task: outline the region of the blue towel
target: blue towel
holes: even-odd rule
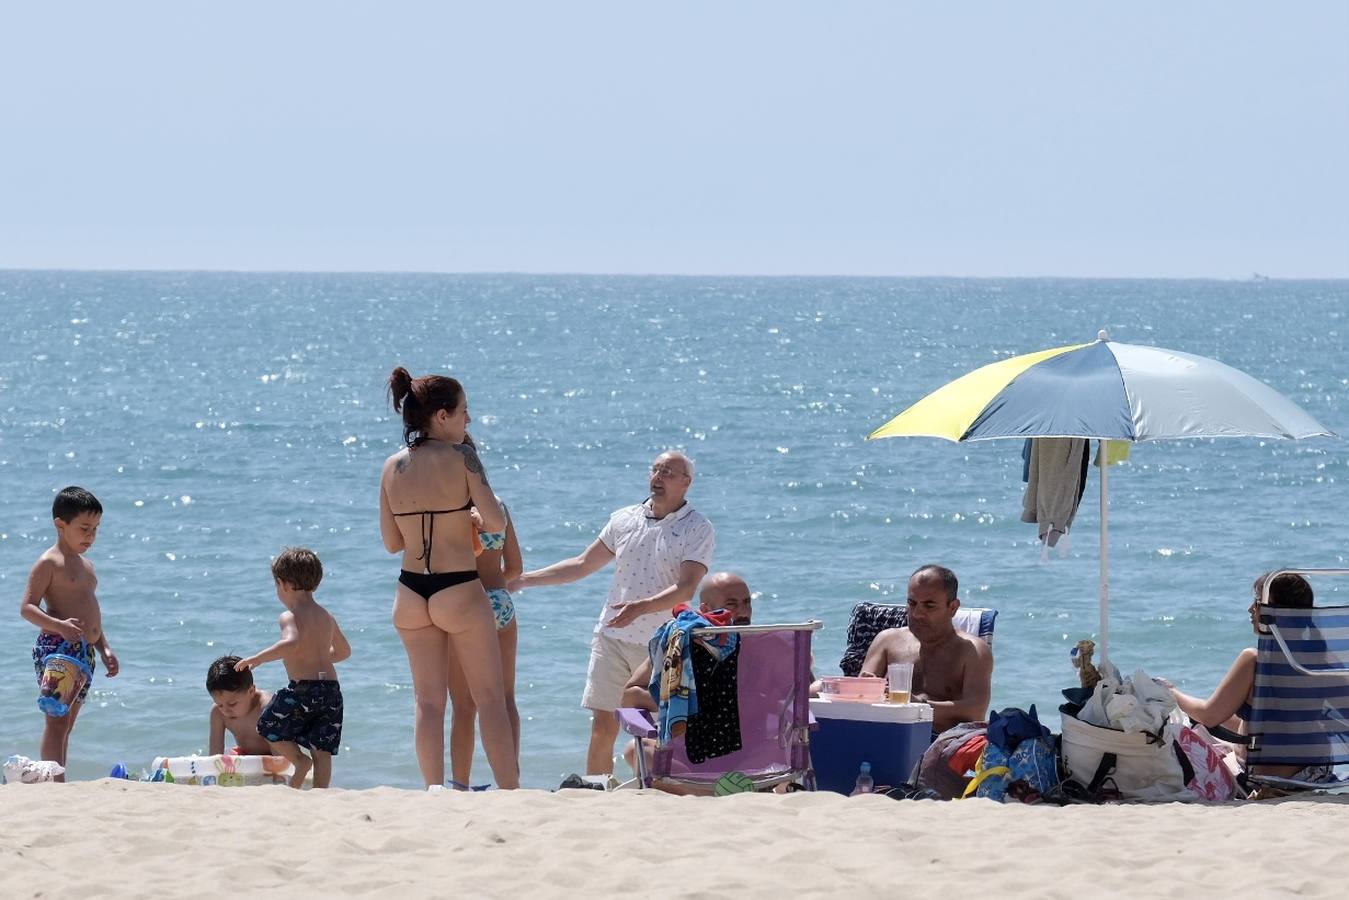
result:
[[[1052,738],[1051,732],[1039,722],[1035,707],[1032,703],[1029,712],[1016,708],[1009,708],[991,715],[987,732],[987,742],[1000,748],[1008,754],[1012,754],[1023,740],[1043,737],[1048,740]]]
[[[658,706],[657,721],[659,740],[663,743],[683,733],[689,717],[698,712],[697,688],[693,670],[692,649],[694,639],[719,662],[730,655],[738,645],[738,635],[734,633],[698,636],[693,633],[696,629],[712,626],[711,622],[701,614],[685,606],[676,608],[674,617],[659,628],[647,645],[652,663],[652,677],[647,689]]]

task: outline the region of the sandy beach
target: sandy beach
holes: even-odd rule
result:
[[[1167,805],[1027,807],[972,800],[952,803],[900,802],[879,796],[848,798],[828,793],[691,799],[646,793],[537,792],[432,795],[393,789],[296,793],[284,788],[215,789],[106,781],[0,787],[0,895],[11,898],[86,895],[111,898],[357,896],[388,897],[640,895],[650,897],[778,896],[933,897],[980,893],[1001,897],[1220,896],[1240,887],[1248,895],[1342,896],[1344,886],[1331,870],[1349,814],[1349,796],[1219,806]]]

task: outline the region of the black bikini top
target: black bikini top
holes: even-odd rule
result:
[[[425,574],[432,574],[431,565],[431,555],[434,526],[434,517],[438,515],[469,511],[473,505],[471,497],[463,506],[454,509],[413,511],[400,513],[392,513],[396,517],[416,515],[421,517],[421,526],[423,550],[423,554],[418,557],[418,561],[424,561]]]

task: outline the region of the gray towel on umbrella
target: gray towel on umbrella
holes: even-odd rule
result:
[[[1035,438],[1032,445],[1027,485],[1023,498],[1022,522],[1037,523],[1040,540],[1052,547],[1056,545],[1060,537],[1068,533],[1080,502],[1085,481],[1088,441],[1076,438]]]

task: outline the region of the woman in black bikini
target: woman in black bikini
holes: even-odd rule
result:
[[[411,668],[416,706],[414,733],[419,766],[427,785],[444,785],[444,727],[451,647],[462,668],[478,711],[483,746],[498,788],[518,788],[518,773],[512,729],[505,702],[501,656],[491,604],[478,578],[473,547],[474,523],[469,509],[477,507],[487,529],[502,530],[506,525],[473,445],[464,443],[469,419],[466,396],[458,380],[436,375],[415,379],[402,366],[394,370],[388,382],[394,409],[402,414],[407,447],[387,459],[381,477],[380,506],[381,533],[388,552],[403,553],[392,618],[405,647]]]

